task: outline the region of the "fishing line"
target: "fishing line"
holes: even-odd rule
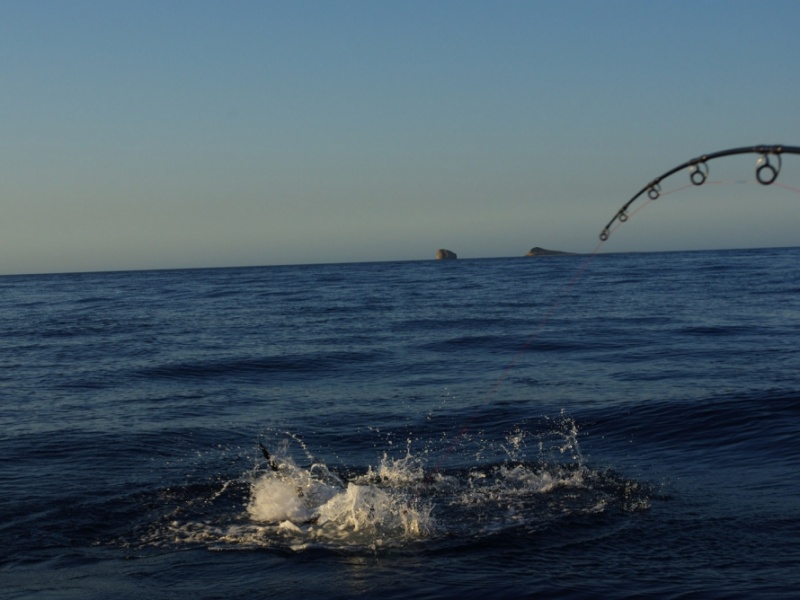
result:
[[[601,232],[599,236],[600,241],[588,255],[537,324],[476,408],[485,406],[495,398],[500,387],[518,363],[522,355],[539,335],[560,306],[563,300],[577,283],[610,235],[641,210],[661,198],[703,185],[723,185],[757,183],[766,186],[773,185],[800,194],[800,188],[775,182],[782,167],[782,153],[800,154],[800,147],[796,146],[770,145],[760,145],[731,149],[702,155],[681,164],[649,182],[621,207]],[[717,158],[746,153],[756,153],[760,155],[755,165],[755,179],[746,181],[720,180],[712,181],[708,179],[710,172],[708,162]],[[454,452],[460,441],[468,432],[477,417],[477,410],[473,410],[473,414],[463,425],[438,463],[433,469],[433,473],[438,473],[445,459]],[[661,181],[687,168],[689,175],[689,183],[667,191],[661,191]],[[635,201],[646,194],[647,200],[628,212]]]
[[[572,276],[556,296],[556,300],[548,308],[523,343],[517,349],[514,355],[498,377],[489,391],[484,394],[483,398],[476,408],[482,408],[489,404],[497,395],[499,389],[517,365],[523,355],[540,334],[560,307],[564,300],[581,279],[587,269],[606,241],[601,239],[594,248],[585,258]],[[454,453],[460,441],[468,432],[477,417],[477,411],[473,411],[473,416],[469,417],[453,440],[439,464],[446,458]],[[646,202],[636,207],[626,218],[631,218],[638,212],[655,201],[649,198]],[[670,195],[692,187],[692,184],[687,184],[678,188],[661,193],[661,197]],[[623,222],[617,222],[610,231],[615,231]],[[433,472],[439,472],[439,466],[435,466]]]
[[[800,194],[800,188],[779,183],[775,183],[774,185],[783,189],[784,189],[795,192],[795,193]]]
[[[652,201],[662,196],[661,189],[661,182],[676,173],[688,168],[690,183],[696,186],[704,185],[707,181],[710,170],[708,165],[709,161],[719,158],[734,155],[752,153],[759,154],[755,167],[755,178],[758,183],[767,186],[775,184],[782,167],[782,153],[800,154],[800,146],[769,145],[752,146],[729,149],[702,155],[685,162],[671,169],[649,182],[622,206],[603,229],[599,236],[601,241],[606,241],[612,232],[612,225],[626,222],[630,217],[627,210],[638,198],[645,194]],[[793,188],[778,184],[782,188],[789,189]]]
[[[496,397],[497,392],[523,355],[538,336],[556,312],[563,300],[581,278],[586,269],[604,242],[600,242],[586,258],[558,295],[556,301],[550,306],[521,346],[516,351],[511,360],[498,377],[491,389],[487,392],[479,405],[481,407],[485,406]],[[446,456],[452,453],[460,440],[468,431],[476,416],[472,416],[464,424],[448,450]]]
[[[438,474],[445,461],[456,449],[461,440],[468,433],[478,416],[478,409],[486,406],[496,397],[500,388],[517,364],[523,354],[539,336],[563,302],[582,277],[602,246],[617,229],[644,208],[660,198],[684,191],[689,188],[704,185],[729,185],[733,183],[758,183],[765,186],[773,185],[800,194],[800,188],[776,183],[782,167],[781,155],[785,153],[800,154],[800,147],[776,145],[768,146],[763,145],[730,149],[703,155],[685,162],[659,176],[648,183],[620,208],[599,234],[600,241],[585,258],[530,333],[488,391],[484,394],[480,403],[473,408],[472,415],[466,419],[451,443],[418,488],[414,500],[418,499],[425,484],[431,482],[433,474]],[[709,161],[726,156],[755,152],[760,155],[755,165],[755,179],[749,181],[709,180],[710,170]],[[688,170],[689,182],[671,190],[662,191],[661,182],[684,169]],[[631,210],[632,205],[643,195],[647,200]],[[307,449],[297,437],[291,436],[302,445],[310,459]]]

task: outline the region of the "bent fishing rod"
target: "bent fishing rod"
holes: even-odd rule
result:
[[[755,172],[756,180],[763,185],[770,185],[776,181],[781,169],[781,157],[782,153],[800,154],[800,147],[796,146],[772,145],[758,145],[724,150],[699,156],[677,166],[649,182],[621,207],[600,233],[600,240],[604,242],[609,238],[612,225],[616,222],[623,223],[629,219],[628,208],[641,196],[646,193],[650,200],[657,200],[661,194],[660,181],[688,167],[691,184],[699,186],[706,182],[709,172],[708,161],[731,155],[753,153],[762,155],[757,159]]]

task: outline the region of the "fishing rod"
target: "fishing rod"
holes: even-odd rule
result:
[[[708,161],[718,158],[738,154],[755,153],[761,155],[756,163],[755,175],[757,181],[763,185],[770,185],[776,181],[781,169],[781,153],[800,154],[800,147],[796,146],[770,145],[757,145],[730,149],[702,155],[685,162],[656,178],[642,188],[627,202],[617,212],[600,233],[600,240],[605,241],[609,238],[612,225],[618,220],[621,224],[629,219],[628,208],[641,196],[646,193],[650,200],[657,200],[661,194],[660,182],[678,171],[688,168],[691,183],[697,186],[703,185],[709,175]],[[775,163],[771,162],[771,157],[775,158]]]

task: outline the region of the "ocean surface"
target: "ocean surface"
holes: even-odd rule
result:
[[[800,248],[382,263],[0,277],[0,597],[72,599],[249,598],[793,598],[800,589]]]

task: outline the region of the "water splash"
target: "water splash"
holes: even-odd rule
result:
[[[253,479],[246,511],[252,520],[260,523],[277,524],[278,530],[302,538],[338,542],[383,544],[384,540],[401,540],[426,536],[431,529],[430,508],[410,494],[410,485],[421,481],[422,469],[408,453],[404,459],[394,460],[385,455],[377,469],[369,468],[365,474],[346,481],[328,469],[324,463],[315,462],[307,468],[298,467],[290,457],[277,455],[281,465],[277,471],[259,473]]]
[[[513,428],[497,445],[504,453],[503,461],[448,469],[429,468],[430,448],[413,453],[413,439],[407,439],[405,454],[396,458],[384,453],[378,464],[355,472],[339,473],[317,458],[297,436],[288,433],[272,452],[278,468],[261,464],[234,483],[227,482],[209,494],[204,504],[212,514],[190,515],[185,519],[173,519],[150,536],[146,543],[201,544],[218,549],[235,546],[287,548],[299,551],[310,547],[354,550],[404,546],[438,540],[461,540],[470,543],[485,536],[522,530],[527,536],[580,515],[591,515],[615,510],[622,513],[649,509],[653,490],[607,470],[592,469],[586,463],[578,442],[579,431],[575,421],[563,413],[542,432],[534,433],[520,425]],[[306,462],[298,466],[291,454],[296,445]]]

